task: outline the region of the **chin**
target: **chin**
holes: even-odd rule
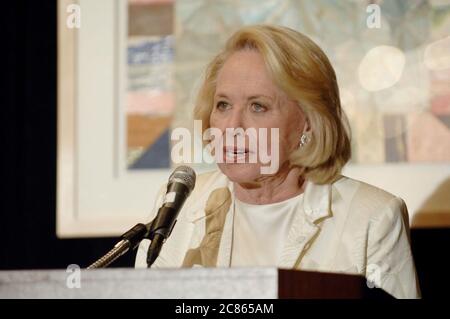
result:
[[[217,164],[219,168],[223,174],[227,176],[232,182],[239,183],[252,182],[261,176],[260,165],[256,164],[252,164],[226,163]]]

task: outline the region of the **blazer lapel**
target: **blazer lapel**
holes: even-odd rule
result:
[[[219,267],[231,267],[231,261],[232,243],[233,235],[234,213],[234,195],[231,200],[231,204],[225,218],[225,222],[223,228],[221,236],[220,245],[218,251],[217,263],[216,266]]]
[[[231,192],[228,187],[224,187],[213,190],[210,195],[206,203],[202,220],[195,221],[195,223],[202,223],[199,225],[204,225],[204,235],[199,246],[188,250],[184,258],[182,265],[184,267],[191,267],[195,265],[198,265],[206,267],[213,267],[217,265],[219,260],[223,259],[223,257],[219,255],[219,250],[223,251],[224,250],[219,248],[224,246],[222,237],[225,227],[226,222],[228,218],[232,200]]]
[[[283,249],[278,263],[278,267],[283,268],[298,268],[303,257],[306,252],[320,232],[320,224],[323,220],[332,216],[331,207],[331,185],[317,185],[308,181],[303,198],[303,205],[300,205],[298,209],[292,225],[289,231],[287,239]]]

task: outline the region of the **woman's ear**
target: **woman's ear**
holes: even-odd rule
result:
[[[310,125],[308,120],[306,120],[303,127],[303,130],[300,136],[299,143],[299,147],[302,148],[311,141],[311,130]]]
[[[311,127],[310,124],[309,119],[306,118],[305,123],[303,129],[303,133],[308,133],[311,131]]]

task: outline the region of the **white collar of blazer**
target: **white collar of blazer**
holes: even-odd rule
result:
[[[331,184],[318,185],[308,181],[305,190],[303,198],[303,209],[298,210],[288,234],[288,236],[282,251],[280,259],[277,266],[281,268],[298,268],[303,257],[320,231],[320,223],[327,218],[332,217],[331,204]]]

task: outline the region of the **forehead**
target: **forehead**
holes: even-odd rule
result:
[[[275,96],[280,93],[278,88],[272,80],[266,68],[264,60],[260,53],[255,50],[242,50],[234,53],[227,59],[218,74],[217,80],[216,93],[237,94],[263,94]]]

